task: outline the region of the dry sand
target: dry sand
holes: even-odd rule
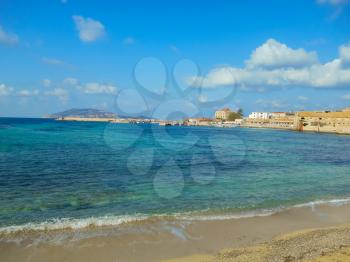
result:
[[[262,244],[253,246],[248,246],[240,248],[224,250],[215,255],[196,255],[187,257],[164,260],[164,262],[205,262],[220,261],[224,262],[228,261],[247,262],[255,261],[256,262],[266,262],[273,261],[277,262],[300,261],[320,262],[341,261],[350,261],[350,225],[329,228],[309,230],[296,232],[277,237],[272,240]]]

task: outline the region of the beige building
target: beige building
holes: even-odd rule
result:
[[[249,127],[267,128],[284,129],[294,129],[294,118],[290,118],[286,117],[284,118],[264,119],[260,118],[256,119],[252,119],[248,118],[242,123],[242,126]]]
[[[294,117],[295,114],[292,112],[273,112],[270,114],[270,118],[274,119],[273,118],[279,119],[282,118],[287,118]]]
[[[298,112],[296,115],[294,124],[297,130],[302,131],[327,132],[335,133],[350,134],[350,109],[348,108],[341,111],[318,111]]]
[[[209,126],[214,124],[213,120],[209,118],[206,118],[203,117],[199,118],[189,118],[185,120],[186,125],[197,126]]]
[[[249,117],[244,119],[242,126],[249,127],[269,128],[284,129],[295,129],[294,122],[295,124],[295,117],[294,113],[280,112],[272,112],[274,113],[266,112],[254,112],[249,115]]]
[[[215,112],[215,119],[227,120],[229,116],[232,111],[228,108],[224,108]]]

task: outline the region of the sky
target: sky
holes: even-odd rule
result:
[[[95,108],[130,116],[145,115],[162,118],[178,118],[183,115],[212,116],[215,110],[225,107],[235,110],[242,107],[246,116],[252,111],[336,110],[350,106],[350,0],[284,0],[191,1],[180,0],[158,1],[30,0],[0,0],[0,116],[17,117],[38,117],[72,108]]]

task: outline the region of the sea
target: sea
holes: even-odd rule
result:
[[[158,217],[195,219],[223,219],[267,215],[292,207],[321,204],[350,204],[350,136],[333,134],[307,133],[283,130],[243,128],[188,127],[184,126],[161,126],[154,124],[128,124],[57,121],[50,119],[10,118],[0,118],[0,236],[29,230],[33,231],[112,226],[117,227],[122,224]]]

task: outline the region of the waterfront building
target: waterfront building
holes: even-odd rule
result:
[[[293,117],[295,114],[292,112],[273,112],[270,114],[270,118],[277,118],[277,119],[281,118],[285,118],[288,117],[286,118]]]
[[[213,119],[209,118],[200,117],[202,118],[189,118],[185,120],[186,125],[197,126],[208,126],[213,125],[214,122]]]
[[[308,111],[298,112],[296,115],[294,124],[297,130],[302,131],[326,132],[335,133],[350,134],[350,109],[347,108],[340,111]]]
[[[270,115],[271,118],[282,118],[286,117],[287,113],[285,112],[272,112]]]
[[[253,112],[247,117],[250,119],[269,119],[271,117],[271,113],[267,112]]]
[[[227,120],[228,119],[230,114],[232,111],[228,108],[224,108],[220,110],[217,110],[215,113],[215,119]]]

